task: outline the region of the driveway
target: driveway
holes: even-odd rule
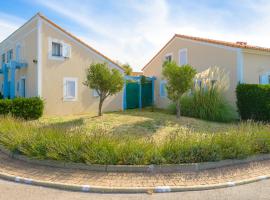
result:
[[[270,199],[270,180],[266,180],[258,182],[245,185],[222,189],[204,191],[192,192],[167,193],[157,194],[97,194],[91,193],[73,192],[53,189],[41,187],[22,184],[16,183],[0,180],[0,200],[49,200],[87,200],[91,199],[98,200],[122,200],[126,199],[137,200],[152,200],[154,199],[161,200],[165,199],[170,200],[176,199],[187,200],[205,200],[203,199],[212,200],[243,200],[241,199],[249,200],[253,200]]]

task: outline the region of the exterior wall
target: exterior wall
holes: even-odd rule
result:
[[[247,83],[259,84],[259,79],[260,75],[266,74],[269,73],[270,75],[270,53],[268,53],[252,51],[249,50],[244,52],[243,55],[244,66],[243,73],[244,82]]]
[[[86,79],[86,70],[92,62],[105,62],[104,58],[92,51],[88,48],[45,21],[42,21],[42,90],[41,94],[45,101],[45,114],[50,115],[59,115],[76,114],[92,112],[97,112],[98,108],[99,98],[93,96],[93,91],[82,84]],[[57,60],[49,58],[49,44],[50,38],[60,40],[70,45],[71,47],[71,58],[61,59]],[[64,77],[70,77],[78,79],[77,85],[78,93],[76,101],[65,101],[63,97],[63,92],[64,88],[63,81]],[[122,91],[113,97],[108,97],[105,101],[103,107],[103,111],[113,111],[122,110]],[[111,64],[110,67],[114,67]]]
[[[179,50],[183,48],[187,48],[188,63],[196,69],[198,73],[203,71],[213,66],[217,66],[226,69],[230,74],[230,89],[226,92],[226,96],[230,102],[235,102],[235,88],[237,84],[237,49],[223,46],[219,45],[214,45],[206,43],[200,42],[184,39],[178,38],[174,38],[147,66],[143,71],[144,75],[149,76],[154,76],[158,79],[155,82],[155,102],[158,107],[162,108],[166,108],[169,103],[169,99],[165,97],[160,97],[160,82],[162,79],[162,63],[163,65],[165,55],[171,53],[174,61],[176,61],[179,65]]]
[[[2,54],[5,53],[7,58],[7,51],[13,48],[13,60],[17,59],[16,58],[16,45],[19,44],[21,45],[20,61],[26,62],[28,64],[27,68],[21,69],[16,69],[15,88],[15,95],[19,97],[19,93],[17,90],[17,82],[21,80],[22,76],[26,78],[26,97],[31,97],[37,95],[37,89],[36,85],[37,80],[36,77],[37,69],[36,65],[33,60],[37,59],[37,23],[37,19],[31,20],[22,27],[15,32],[0,44],[0,48],[1,60],[2,62]],[[2,88],[3,78],[3,74],[0,74],[0,85]]]

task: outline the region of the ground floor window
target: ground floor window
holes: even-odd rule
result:
[[[259,79],[259,83],[262,84],[270,84],[270,74],[263,74],[265,75],[260,75]]]
[[[63,87],[64,89],[63,93],[64,97],[64,100],[70,101],[74,101],[77,100],[77,78],[64,78],[64,87]]]

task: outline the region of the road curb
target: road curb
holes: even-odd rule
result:
[[[130,172],[153,173],[166,173],[189,172],[197,172],[212,169],[225,167],[237,165],[266,160],[270,160],[270,154],[264,154],[252,156],[248,157],[249,158],[239,160],[235,159],[229,160],[225,160],[214,162],[191,163],[185,164],[175,164],[153,165],[102,165],[94,164],[72,163],[67,163],[58,161],[50,160],[39,160],[31,159],[26,156],[13,153],[6,149],[0,145],[0,151],[8,156],[18,160],[37,165],[44,166],[60,168],[69,169],[76,169],[93,171],[102,172]]]
[[[41,186],[50,188],[81,192],[104,193],[161,193],[176,192],[195,191],[208,190],[224,188],[237,186],[251,183],[268,179],[270,178],[270,175],[259,176],[254,178],[247,179],[233,182],[228,182],[217,184],[204,185],[184,186],[167,186],[145,187],[112,187],[94,186],[86,185],[68,184],[56,182],[45,181],[39,180],[35,180],[30,178],[20,177],[0,172],[0,178],[6,180],[30,185]]]

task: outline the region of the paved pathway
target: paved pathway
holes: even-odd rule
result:
[[[0,172],[6,173],[12,175],[29,178],[37,180],[48,181],[70,184],[75,184],[95,186],[118,187],[143,187],[166,186],[187,186],[202,185],[222,183],[233,181],[237,181],[245,179],[252,178],[268,174],[270,174],[270,160],[255,163],[238,165],[237,167],[225,167],[220,169],[208,170],[197,173],[165,173],[161,174],[153,173],[116,173],[94,172],[83,170],[65,169],[41,166],[27,163],[25,162],[13,159],[0,152]]]
[[[5,181],[0,180],[0,200],[65,200],[127,200],[125,199],[134,200],[161,200],[165,199],[170,200],[233,200],[270,200],[270,180],[267,180],[240,186],[228,188],[213,190],[200,191],[190,192],[166,193],[160,194],[99,194],[91,193],[73,192],[53,189],[16,183]]]

